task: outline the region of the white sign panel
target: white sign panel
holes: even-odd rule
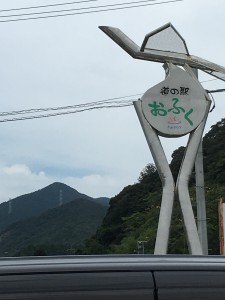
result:
[[[206,100],[203,88],[201,88],[199,84],[189,73],[178,67],[170,64],[169,73],[165,80],[148,90],[142,97],[142,107],[144,116],[151,126],[157,130],[160,135],[168,137],[178,137],[189,133],[193,130],[200,124],[204,117],[206,112]]]

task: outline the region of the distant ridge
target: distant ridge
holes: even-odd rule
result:
[[[109,201],[109,199],[105,197],[95,199],[84,194],[80,193],[76,190],[63,183],[56,182],[52,184],[37,191],[14,198],[7,202],[0,204],[0,232],[2,231],[10,225],[14,223],[31,217],[40,215],[47,210],[55,208],[61,205],[72,201],[76,199],[84,199],[92,201],[107,206]]]
[[[86,239],[90,238],[101,224],[107,210],[107,207],[96,203],[88,199],[76,199],[68,203],[53,209],[48,210],[39,216],[32,217],[24,221],[21,221],[13,224],[0,234],[0,256],[31,255],[43,255],[43,251],[45,255],[66,254],[71,254],[72,250],[83,246]],[[35,250],[36,248],[40,250]]]

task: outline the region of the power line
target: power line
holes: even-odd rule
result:
[[[0,123],[4,122],[17,121],[44,118],[62,115],[72,114],[92,110],[111,108],[118,108],[130,106],[133,104],[134,99],[125,99],[131,97],[139,96],[142,94],[135,94],[133,95],[125,96],[106,99],[98,101],[80,104],[67,106],[56,107],[42,108],[22,110],[16,111],[12,111],[4,112],[0,113],[0,117],[10,116],[14,116],[19,115],[18,117],[9,118],[5,119],[0,119]],[[51,112],[46,114],[39,114],[42,112]],[[60,112],[54,112],[58,110]],[[24,115],[26,116],[19,116]]]
[[[142,95],[140,92],[139,94],[135,94],[127,96],[118,97],[110,98],[98,101],[93,102],[89,102],[81,104],[72,105],[56,107],[40,108],[35,108],[23,110],[13,111],[0,112],[0,117],[20,115],[33,114],[38,113],[38,115],[32,115],[7,119],[0,119],[0,122],[4,122],[24,120],[42,118],[62,115],[71,114],[92,110],[104,108],[114,108],[130,106],[132,105],[134,100],[128,99],[127,101],[126,98],[138,96]],[[218,89],[216,90],[206,90],[206,92],[210,94],[212,93],[225,92],[225,89]],[[39,113],[44,112],[49,112],[54,111],[48,114],[44,114],[40,115]],[[61,111],[62,112],[53,112],[56,111]]]
[[[212,81],[219,80],[219,78],[214,78],[212,79],[201,81],[201,83],[209,82]],[[225,77],[221,77],[221,79],[224,78],[225,78]]]
[[[90,14],[92,13],[105,12],[119,10],[127,9],[132,8],[136,8],[149,6],[165,4],[169,4],[170,3],[183,1],[185,0],[171,0],[169,1],[165,1],[156,3],[140,4],[141,5],[126,6],[114,8],[103,9],[87,11],[71,13],[61,14],[52,15],[46,16],[30,17],[26,18],[22,18],[7,20],[0,20],[0,23],[12,22],[21,21],[31,20],[42,19],[52,18],[69,16],[76,15]],[[150,0],[153,1],[158,1],[156,0]]]
[[[203,83],[213,81],[218,80],[218,78],[214,78],[212,79],[201,81],[201,83]]]
[[[23,110],[15,111],[1,112],[0,117],[19,115],[31,114],[43,112],[55,111],[64,110],[60,112],[54,112],[46,114],[42,114],[25,116],[6,119],[0,119],[0,123],[4,122],[17,121],[44,118],[62,115],[73,114],[81,112],[106,108],[119,108],[123,107],[132,106],[134,99],[125,100],[125,98],[139,96],[142,94],[136,94],[132,95],[106,99],[98,101],[80,104],[74,105],[57,107],[41,108]],[[225,89],[219,89],[215,90],[207,90],[205,91],[211,94],[212,93],[225,92]]]
[[[159,1],[157,0],[140,0],[142,1],[137,1],[129,2],[114,4],[103,5],[86,7],[78,8],[73,8],[60,10],[50,11],[37,12],[25,13],[10,15],[6,15],[0,16],[0,18],[14,17],[27,16],[35,15],[50,14],[61,12],[76,11],[84,10],[88,10],[98,8],[104,8],[109,7],[122,6],[126,5],[142,3],[148,2],[152,1],[151,2]]]
[[[85,108],[73,111],[68,111],[64,112],[54,113],[42,115],[35,115],[22,117],[7,119],[0,120],[0,123],[5,122],[19,121],[26,120],[36,119],[43,118],[52,117],[62,115],[73,114],[81,112],[93,110],[107,108],[118,108],[130,106],[134,105],[132,103],[132,102],[131,103],[114,105],[111,105],[97,106]]]
[[[34,113],[59,110],[71,109],[78,108],[94,106],[99,106],[105,104],[111,104],[116,103],[116,104],[120,103],[129,102],[132,100],[124,100],[125,98],[136,97],[134,96],[139,96],[142,94],[138,93],[140,94],[136,94],[124,96],[110,98],[98,101],[92,102],[88,102],[81,104],[72,105],[66,106],[57,107],[39,108],[34,108],[25,110],[13,111],[4,112],[0,112],[0,117],[10,115],[16,115],[21,114]],[[123,99],[122,101],[117,101],[121,99]]]
[[[211,94],[212,93],[225,92],[225,89],[218,89],[216,90],[206,90],[206,92]]]
[[[16,8],[6,9],[0,10],[0,13],[5,12],[14,11],[25,10],[34,9],[50,7],[63,6],[76,4],[92,2],[100,1],[98,0],[84,0],[82,1],[77,1],[62,3],[46,5],[35,6],[25,7]]]

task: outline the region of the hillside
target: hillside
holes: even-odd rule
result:
[[[145,241],[145,253],[153,254],[161,199],[161,184],[155,165],[149,164],[144,168],[135,184],[127,186],[117,195],[110,199],[109,207],[97,204],[93,201],[108,203],[106,198],[94,199],[80,193],[72,191],[73,198],[76,193],[79,198],[59,206],[59,192],[62,187],[56,184],[57,190],[53,188],[55,195],[50,201],[50,192],[46,198],[40,197],[40,203],[44,202],[43,206],[45,211],[29,219],[12,224],[5,229],[0,236],[0,255],[33,255],[76,254],[112,254],[121,253],[132,254],[137,253],[137,241]],[[209,248],[209,254],[219,254],[218,201],[221,196],[225,198],[225,119],[223,119],[212,127],[203,140],[204,165],[205,173],[205,186]],[[169,244],[169,253],[176,254],[188,253],[183,223],[178,201],[175,200]],[[174,151],[170,166],[175,179],[186,147],[181,147]],[[190,193],[194,211],[196,215],[195,186],[194,169],[190,181]],[[57,207],[46,211],[48,205],[53,204]],[[24,202],[25,204],[29,202],[29,194]],[[22,213],[26,218],[29,214]],[[34,204],[36,199],[31,197]],[[53,187],[48,186],[47,191]],[[23,206],[18,206],[21,211]],[[65,187],[71,192],[71,188]],[[81,195],[85,197],[80,199]]]
[[[153,253],[161,201],[161,185],[157,171],[153,165],[148,165],[141,173],[137,183],[127,187],[115,197],[110,200],[110,206],[101,226],[93,237],[87,241],[86,245],[82,252],[85,254],[120,253],[137,253],[137,241],[145,241],[145,253]],[[225,198],[225,118],[211,127],[211,130],[205,136],[203,140],[204,165],[205,173],[205,187],[208,229],[209,251],[210,254],[218,254],[219,250],[218,207],[218,201],[221,196]],[[169,253],[188,253],[183,224],[178,201],[175,201],[169,245]],[[183,155],[186,147],[181,147],[174,151],[170,166],[174,177],[176,179]],[[195,214],[196,214],[195,187],[194,170],[190,182],[190,193]]]
[[[50,210],[38,216],[22,221],[13,224],[0,234],[0,256],[27,255],[31,255],[35,254],[40,255],[46,254],[50,255],[57,254],[69,254],[78,248],[84,245],[84,241],[92,236],[96,231],[97,227],[101,224],[102,220],[106,213],[107,207],[93,202],[87,199],[77,199],[61,206]]]
[[[95,199],[88,196],[80,193],[76,190],[66,185],[61,183],[56,182],[44,188],[34,192],[14,198],[7,202],[0,204],[0,232],[12,224],[19,221],[24,220],[33,216],[37,216],[50,209],[60,206],[61,204],[65,204],[76,199],[85,199],[93,201],[103,205],[108,205],[108,198],[99,198]]]

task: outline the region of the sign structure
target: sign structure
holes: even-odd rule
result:
[[[208,249],[203,249],[203,240],[201,236],[207,237],[206,224],[206,215],[204,210],[198,216],[205,220],[205,226],[201,228],[197,229],[196,222],[189,193],[188,184],[199,148],[201,144],[202,136],[210,107],[211,101],[208,95],[201,85],[192,69],[201,70],[221,80],[225,81],[225,68],[221,66],[192,55],[188,51],[185,41],[170,22],[146,35],[141,48],[119,29],[107,26],[98,27],[133,58],[162,63],[167,67],[165,80],[148,90],[139,101],[134,101],[133,103],[155,163],[162,183],[162,198],[154,254],[163,255],[167,253],[173,206],[175,195],[179,200],[190,254],[199,255],[205,254]],[[160,140],[158,136],[171,137],[178,137],[189,134],[188,142],[176,183],[175,182],[167,159]],[[196,170],[200,170],[199,165],[196,162]],[[201,235],[197,234],[200,229]],[[197,198],[197,203],[201,200]]]
[[[189,66],[185,65],[183,69],[170,63],[166,63],[165,68],[167,77],[164,81],[149,89],[142,97],[139,101],[135,101],[134,105],[151,152],[161,180],[163,189],[159,220],[154,253],[160,255],[168,253],[167,252],[174,198],[177,197],[180,203],[182,213],[187,236],[188,247],[191,254],[199,255],[203,254],[202,246],[200,241],[190,198],[188,187],[189,180],[202,136],[211,101]],[[159,135],[167,137],[178,137],[189,133],[189,139],[176,183],[175,182],[161,143],[159,139]]]
[[[187,72],[176,66],[169,64],[169,73],[165,80],[148,90],[141,98],[143,113],[146,119],[153,128],[157,130],[158,134],[167,137],[178,137],[191,132],[199,125],[205,116],[206,108],[206,99],[203,90],[199,88],[199,84]]]

